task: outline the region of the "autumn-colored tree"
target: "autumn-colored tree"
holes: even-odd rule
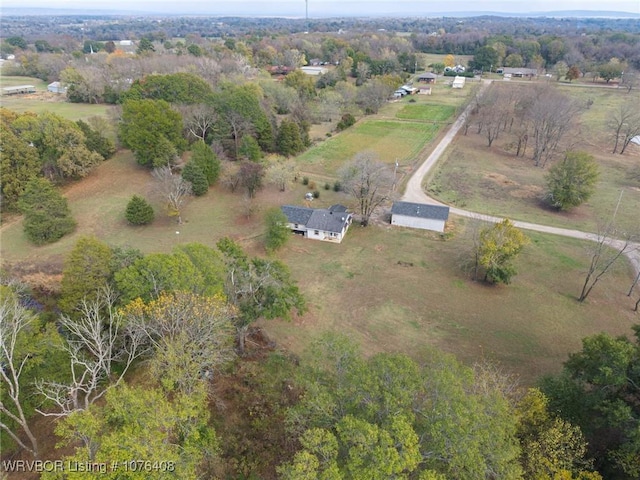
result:
[[[570,66],[566,74],[565,73],[565,78],[570,82],[581,77],[581,72],[578,66],[577,65],[573,65],[571,66]]]
[[[475,248],[475,276],[476,280],[484,271],[484,281],[509,284],[512,277],[517,273],[512,263],[513,259],[519,254],[522,249],[529,241],[527,237],[507,219],[503,221],[480,231],[478,243]]]

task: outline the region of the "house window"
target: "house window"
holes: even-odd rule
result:
[[[317,235],[319,235],[320,231],[319,233],[319,230],[314,230],[314,234]]]

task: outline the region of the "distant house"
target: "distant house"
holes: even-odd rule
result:
[[[28,94],[36,92],[35,86],[31,85],[21,85],[17,86],[6,87],[2,88],[2,95],[9,95]]]
[[[410,85],[403,85],[397,90],[403,90],[409,95],[417,94],[419,89]]]
[[[427,72],[422,74],[418,76],[418,82],[423,82],[428,84],[432,84],[436,82],[437,76],[436,74],[431,72]]]
[[[430,230],[440,232],[444,232],[445,224],[448,219],[449,213],[449,207],[445,206],[429,204],[423,204],[397,201],[393,203],[391,211],[391,225]]]
[[[47,88],[48,91],[52,93],[62,94],[66,93],[67,89],[66,87],[62,86],[61,82],[57,81],[50,83]]]
[[[537,69],[525,68],[521,68],[503,67],[496,70],[496,73],[501,74],[506,77],[509,76],[513,78],[526,78],[531,79],[537,76]]]
[[[340,243],[346,234],[347,231],[352,222],[352,214],[347,212],[347,208],[342,205],[334,205],[326,209],[315,209],[289,205],[285,205],[280,208],[287,218],[289,227],[293,233],[312,239]]]
[[[120,40],[119,43],[120,46],[131,46],[133,45],[133,41],[131,40]]]
[[[418,87],[418,94],[425,95],[431,95],[432,91],[431,87],[429,86],[422,86]]]
[[[461,89],[464,87],[465,83],[465,77],[459,76],[455,76],[452,84],[452,88],[456,88]]]

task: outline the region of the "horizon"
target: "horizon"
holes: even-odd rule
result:
[[[398,1],[378,0],[324,1],[286,0],[275,3],[269,0],[241,0],[210,5],[206,5],[194,0],[185,0],[178,7],[174,1],[164,0],[136,0],[128,2],[121,0],[94,0],[89,7],[84,0],[60,0],[53,5],[43,0],[27,0],[19,2],[12,0],[4,0],[0,11],[4,16],[8,11],[19,11],[23,14],[37,14],[37,10],[52,12],[82,12],[82,14],[138,14],[195,15],[253,17],[284,17],[303,18],[308,14],[308,18],[347,17],[378,17],[382,16],[403,17],[455,15],[460,16],[494,15],[535,16],[574,12],[589,13],[615,13],[640,16],[640,0],[610,0],[605,6],[601,1],[589,0],[540,0],[533,3],[516,3],[500,0],[490,0],[483,2],[480,9],[477,2],[466,0],[453,0],[442,6],[433,6],[402,0]]]

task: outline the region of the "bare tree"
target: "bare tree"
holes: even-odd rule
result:
[[[192,192],[192,188],[191,183],[183,179],[180,175],[174,174],[170,166],[162,166],[154,169],[152,173],[153,177],[157,180],[156,185],[157,192],[163,200],[167,202],[167,207],[169,216],[176,216],[180,225],[182,223],[181,212],[182,208]]]
[[[615,239],[615,229],[610,224],[597,234],[594,244],[590,250],[591,259],[578,301],[583,302],[588,296],[599,281],[610,269],[620,257],[637,248],[637,246],[631,242],[629,235],[625,235],[626,238],[619,240]]]
[[[637,284],[640,282],[640,265],[638,266],[639,270],[638,273],[637,273],[635,278],[630,286],[630,288],[627,294],[627,296],[631,296],[632,293]]]
[[[219,117],[212,107],[204,104],[197,104],[195,105],[183,105],[176,107],[182,116],[184,124],[184,127],[192,137],[205,141],[208,134],[213,128]]]
[[[577,108],[570,99],[556,90],[552,87],[537,88],[535,101],[531,105],[528,112],[532,124],[534,148],[533,159],[536,166],[544,167],[555,153],[562,138],[570,129],[573,118],[577,112]]]
[[[609,119],[608,123],[615,141],[612,153],[616,154],[621,144],[620,154],[623,154],[628,145],[635,136],[640,135],[640,114],[635,103],[631,102],[626,102],[621,105],[619,109],[613,113]]]
[[[358,212],[361,217],[361,225],[367,226],[371,216],[375,209],[391,197],[394,176],[387,165],[379,161],[374,152],[360,152],[340,170],[342,189],[353,196],[358,202]]]
[[[61,348],[69,355],[71,383],[61,383],[42,380],[37,382],[36,387],[43,396],[57,406],[60,411],[52,412],[37,411],[43,415],[60,417],[66,416],[75,411],[86,409],[105,394],[107,390],[119,384],[122,380],[135,359],[143,353],[141,336],[136,332],[125,330],[122,318],[115,305],[116,301],[114,293],[106,287],[93,302],[84,300],[79,308],[80,315],[73,319],[63,315],[59,321],[59,328],[65,333],[66,341]],[[118,373],[114,370],[115,364],[119,364]]]
[[[298,176],[298,174],[295,162],[288,160],[281,160],[276,162],[275,162],[267,168],[266,175],[267,181],[277,186],[281,192],[284,192],[289,184]]]
[[[23,371],[29,359],[29,354],[21,355],[17,347],[20,337],[24,331],[28,329],[34,317],[24,306],[20,305],[18,299],[3,293],[0,302],[0,379],[13,408],[9,407],[0,399],[0,413],[12,421],[28,437],[28,442],[23,441],[15,427],[6,422],[4,418],[0,418],[0,429],[8,434],[15,442],[21,448],[38,458],[38,446],[36,438],[30,428],[22,406],[22,395],[20,381]]]

